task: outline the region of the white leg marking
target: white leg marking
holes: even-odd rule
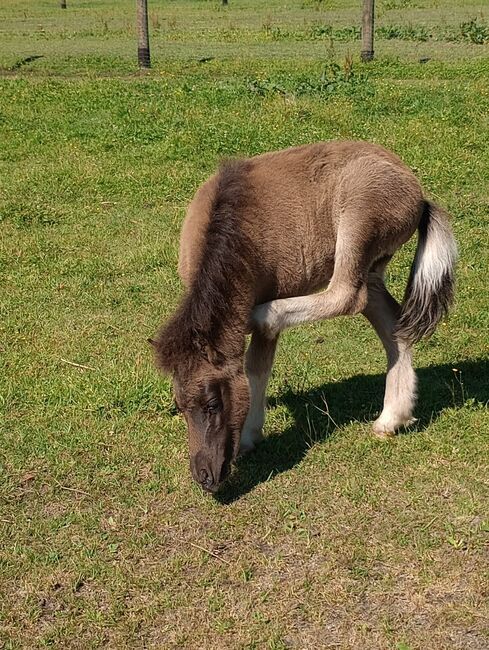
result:
[[[241,433],[240,452],[245,453],[252,450],[262,439],[262,429],[265,421],[266,391],[268,380],[268,374],[257,375],[249,374],[248,377],[250,388],[250,408]]]
[[[248,378],[250,390],[250,407],[241,433],[240,452],[245,453],[252,450],[262,439],[262,430],[265,418],[266,396],[266,390],[273,362],[277,338],[271,339],[263,335],[258,331],[254,331],[246,355],[246,373]]]
[[[416,377],[412,364],[411,348],[403,342],[396,339],[393,334],[400,309],[399,305],[386,289],[382,277],[376,274],[370,274],[368,282],[368,303],[363,312],[375,329],[385,348],[388,362],[383,411],[373,425],[373,432],[380,437],[386,437],[391,435],[400,427],[409,425],[414,421],[412,414],[416,397]]]
[[[382,437],[392,435],[398,428],[412,424],[415,420],[412,416],[416,393],[416,376],[412,366],[411,350],[406,350],[401,351],[396,362],[388,367],[383,411],[373,425],[373,432]]]

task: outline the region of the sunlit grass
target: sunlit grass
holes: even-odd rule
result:
[[[401,41],[379,41],[377,61],[364,67],[357,59],[357,44],[284,40],[249,44],[200,41],[198,29],[216,29],[215,20],[231,21],[254,34],[261,33],[268,11],[283,30],[305,30],[321,11],[336,29],[355,23],[354,2],[294,3],[283,12],[279,3],[230,2],[229,12],[210,2],[157,3],[162,25],[173,14],[192,46],[154,37],[155,68],[145,76],[135,73],[130,5],[125,14],[111,2],[72,3],[61,17],[55,2],[25,8],[11,0],[0,8],[6,37],[0,46],[0,64],[7,69],[28,53],[45,57],[3,72],[0,82],[0,643],[6,647],[303,648],[483,648],[487,640],[487,514],[489,357],[488,264],[489,95],[487,45],[459,43]],[[321,139],[366,138],[394,149],[417,173],[428,193],[451,212],[460,250],[456,307],[432,339],[417,346],[415,360],[420,380],[416,427],[386,444],[369,436],[369,421],[381,410],[385,359],[374,333],[362,318],[340,319],[287,332],[281,343],[271,383],[266,442],[253,456],[240,463],[218,500],[206,498],[188,477],[185,425],[173,412],[170,382],[156,374],[146,340],[176,305],[181,291],[176,271],[179,226],[191,195],[224,156],[247,155]],[[391,24],[457,25],[481,11],[479,5],[387,2],[378,8]],[[394,259],[388,276],[392,292],[401,297],[414,251],[413,242]],[[41,19],[50,38],[30,37]],[[353,75],[345,74],[345,52],[353,52]],[[75,32],[58,51],[62,30]],[[197,58],[211,52],[214,59],[199,64]]]

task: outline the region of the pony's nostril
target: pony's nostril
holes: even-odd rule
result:
[[[212,478],[209,474],[206,469],[201,469],[199,473],[199,478],[201,485],[205,488],[209,488],[212,484]]]
[[[205,469],[201,469],[199,473],[199,479],[201,483],[205,483],[208,479],[208,474],[206,470]]]

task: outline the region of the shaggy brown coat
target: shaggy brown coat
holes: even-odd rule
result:
[[[198,190],[187,211],[181,234],[179,272],[187,291],[175,315],[162,330],[155,344],[158,365],[174,376],[176,397],[188,421],[194,477],[207,489],[216,489],[242,445],[246,451],[259,440],[263,419],[264,394],[278,335],[284,328],[324,318],[363,312],[379,334],[388,355],[388,371],[384,411],[373,427],[379,433],[388,433],[411,421],[416,382],[411,365],[410,346],[423,336],[431,333],[451,302],[456,249],[445,212],[426,199],[413,172],[393,153],[377,145],[361,142],[325,142],[269,153],[245,160],[228,162]],[[418,230],[421,235],[402,307],[390,296],[383,282],[384,269],[396,250]],[[218,400],[219,425],[214,417],[202,418],[209,395]],[[245,336],[250,330],[254,335],[244,363]],[[247,380],[242,376],[246,365]]]

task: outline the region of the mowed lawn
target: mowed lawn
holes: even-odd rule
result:
[[[489,647],[489,46],[489,11],[479,2],[385,0],[379,3],[376,60],[367,66],[359,62],[360,1],[231,1],[227,9],[217,1],[149,1],[154,67],[148,74],[136,71],[133,1],[68,1],[66,11],[55,1],[4,0],[0,9],[0,648],[131,648],[485,650]],[[385,355],[371,327],[360,316],[303,327],[283,335],[271,383],[265,443],[238,466],[218,498],[205,496],[189,477],[185,424],[174,410],[170,380],[156,374],[147,340],[176,306],[182,291],[176,272],[179,227],[194,191],[225,156],[253,154],[322,139],[368,139],[393,149],[415,170],[429,195],[450,210],[460,250],[456,306],[431,340],[416,346],[415,363],[419,378],[418,424],[387,442],[372,437],[369,424],[382,407]],[[415,246],[413,241],[391,263],[388,284],[401,299]]]

